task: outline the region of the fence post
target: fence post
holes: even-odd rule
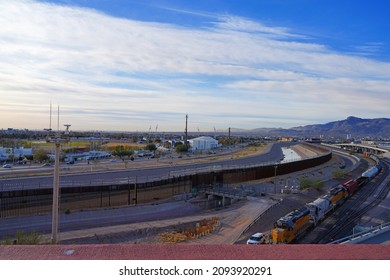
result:
[[[111,204],[111,186],[109,186],[108,191],[108,197],[109,195],[108,200],[109,200],[108,203],[110,208]]]
[[[137,177],[136,175],[135,182],[135,191],[134,204],[137,205],[137,193],[138,195],[137,190]]]
[[[131,201],[130,200],[130,183],[128,183],[128,204],[129,206]]]

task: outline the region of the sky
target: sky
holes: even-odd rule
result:
[[[195,1],[163,0],[57,0],[0,0],[0,128],[35,129],[48,128],[50,121],[50,104],[53,104],[53,115],[60,111],[60,125],[70,123],[72,130],[117,131],[184,131],[186,114],[188,114],[188,131],[224,131],[230,128],[251,129],[265,127],[287,128],[304,125],[325,123],[353,116],[368,118],[390,117],[390,16],[390,1],[308,0],[199,0]],[[53,116],[53,129],[58,117]]]

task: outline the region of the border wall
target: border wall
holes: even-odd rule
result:
[[[326,149],[326,153],[320,155],[316,157],[297,161],[252,167],[213,171],[201,173],[161,179],[139,183],[132,181],[107,185],[98,185],[80,186],[61,188],[60,205],[60,211],[67,213],[75,210],[99,208],[105,208],[130,205],[135,205],[138,203],[158,203],[163,200],[170,199],[177,195],[201,191],[203,189],[218,185],[243,182],[272,177],[276,175],[282,175],[310,168],[314,166],[320,165],[328,161],[332,158],[332,153]],[[29,190],[6,191],[0,192],[0,218],[4,217],[48,213],[50,213],[52,205],[52,189],[27,189]]]

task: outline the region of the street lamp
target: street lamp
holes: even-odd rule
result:
[[[67,124],[65,125],[66,129],[62,136],[60,131],[53,133],[51,129],[48,129],[49,134],[47,137],[46,142],[55,144],[55,163],[53,183],[53,196],[52,217],[52,231],[51,242],[55,245],[58,241],[58,236],[59,214],[59,194],[60,172],[60,161],[61,143],[65,143],[69,142],[69,128],[71,125]]]

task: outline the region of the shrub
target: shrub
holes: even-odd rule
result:
[[[323,186],[323,181],[319,180],[321,179],[315,179],[304,178],[300,179],[300,187],[302,190],[307,189],[312,189],[321,190]]]
[[[345,172],[341,170],[337,170],[333,172],[332,175],[333,179],[337,180],[341,180],[344,177],[345,173]]]
[[[14,239],[8,238],[8,237],[1,241],[0,244],[5,245],[13,245],[11,244],[20,245],[35,245],[40,243],[42,238],[40,234],[34,231],[34,232],[27,233],[23,231],[18,231],[15,233],[15,237]]]

